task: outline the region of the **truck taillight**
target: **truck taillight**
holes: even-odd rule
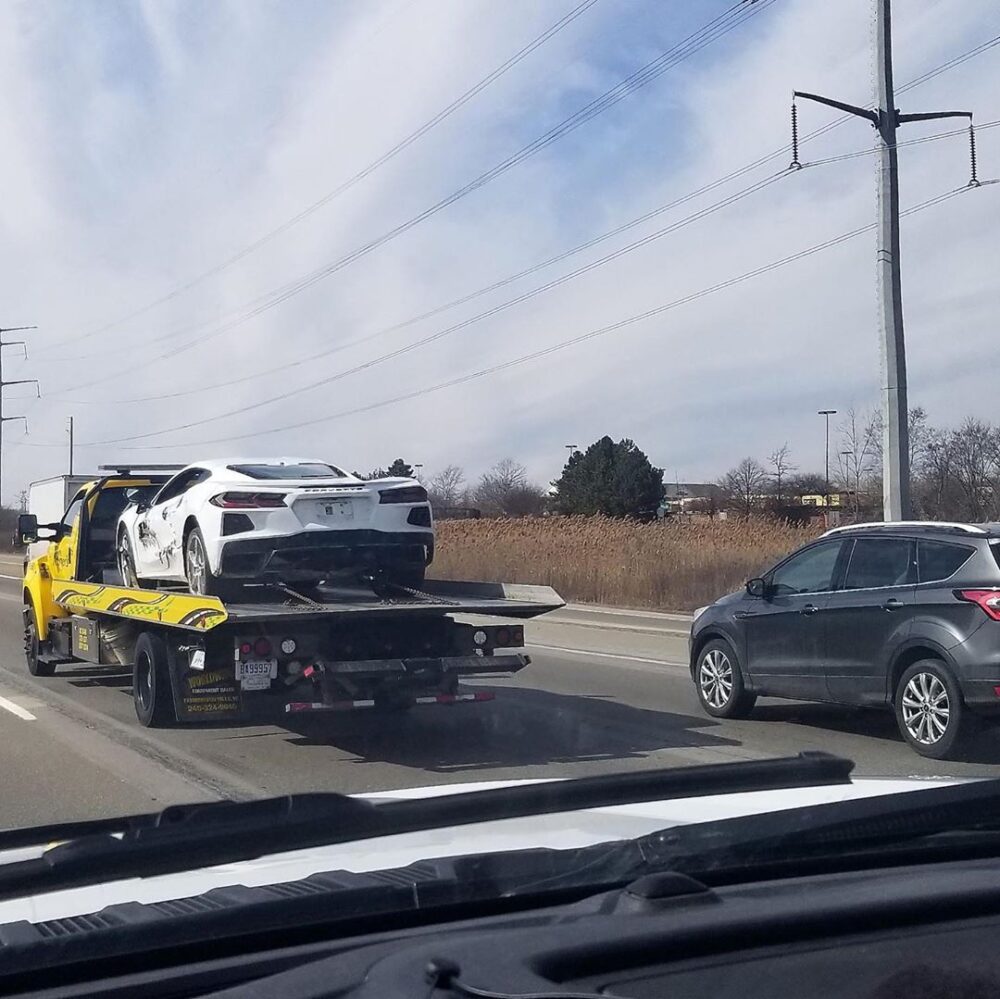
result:
[[[213,505],[226,509],[271,509],[285,506],[285,494],[242,492],[230,491],[212,497],[210,501]]]
[[[964,601],[978,604],[985,613],[993,620],[1000,621],[1000,590],[955,590],[955,596]]]
[[[261,637],[256,640],[254,644],[254,651],[257,656],[262,657],[270,657],[272,650],[272,644],[267,638]]]

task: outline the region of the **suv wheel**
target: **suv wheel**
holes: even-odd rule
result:
[[[695,678],[698,696],[702,706],[707,713],[715,717],[732,718],[744,718],[749,715],[756,701],[756,695],[746,689],[739,662],[734,651],[727,641],[717,639],[710,642],[700,651],[695,671]]]
[[[896,719],[900,731],[907,743],[920,755],[935,759],[949,759],[972,729],[972,720],[963,702],[957,684],[944,664],[937,660],[922,660],[909,667],[903,674],[897,686],[894,701]]]

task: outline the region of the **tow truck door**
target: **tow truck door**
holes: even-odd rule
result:
[[[49,550],[51,571],[54,578],[67,580],[76,578],[77,568],[77,558],[79,547],[79,525],[82,508],[88,493],[87,487],[77,492],[60,521],[61,525],[68,530],[62,537],[52,542]]]

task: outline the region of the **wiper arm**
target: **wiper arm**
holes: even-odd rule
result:
[[[218,864],[250,860],[268,854],[433,829],[574,810],[711,795],[849,783],[853,762],[824,753],[801,753],[797,757],[611,774],[378,804],[338,794],[306,794],[244,802],[218,802],[168,808],[157,815],[124,820],[117,830],[108,829],[52,847],[39,857],[0,867],[0,899],[133,876],[147,877]]]

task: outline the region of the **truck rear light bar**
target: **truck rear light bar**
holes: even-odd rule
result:
[[[260,492],[243,492],[229,491],[212,497],[209,502],[215,506],[227,509],[271,509],[285,506],[285,494]]]
[[[376,707],[375,699],[362,699],[360,700],[346,700],[327,703],[321,702],[290,702],[285,705],[285,713],[299,713],[323,711],[346,711]],[[487,691],[479,691],[474,693],[450,694],[442,694],[414,697],[411,703],[418,705],[431,704],[451,705],[461,703],[480,703],[495,700],[495,693]]]

